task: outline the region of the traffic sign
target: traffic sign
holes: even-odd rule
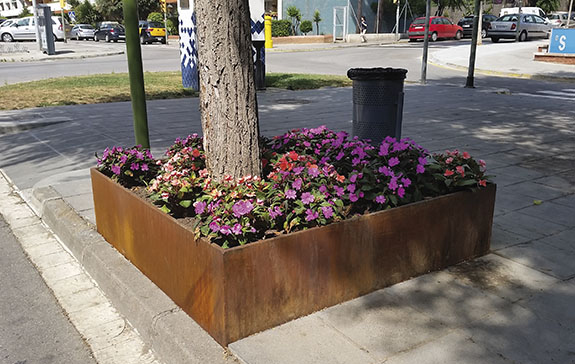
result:
[[[550,44],[549,49],[549,53],[575,54],[575,29],[569,29],[553,28],[552,31]]]
[[[71,21],[74,22],[76,21],[76,16],[75,11],[69,11],[68,14],[70,18]]]

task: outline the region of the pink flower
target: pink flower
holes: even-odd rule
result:
[[[352,193],[349,194],[349,199],[351,202],[355,202],[358,201],[358,196]]]
[[[213,221],[209,224],[209,228],[214,232],[218,232],[220,230],[220,226],[217,222]]]
[[[462,177],[465,176],[464,169],[462,166],[457,166],[456,169],[457,173],[461,174]]]
[[[380,204],[384,204],[386,201],[386,200],[385,196],[381,195],[378,195],[375,199],[376,202]]]
[[[319,176],[319,172],[318,168],[309,168],[308,170],[308,174],[313,177],[315,177]]]
[[[411,185],[411,180],[408,178],[401,178],[401,183],[402,181],[403,186],[407,188],[408,187]]]
[[[303,179],[299,178],[297,179],[292,183],[292,187],[296,190],[300,190],[302,185],[302,180]]]
[[[405,191],[403,187],[399,187],[397,190],[397,193],[400,198],[403,198],[405,194]]]
[[[378,155],[380,156],[384,156],[388,155],[389,146],[390,145],[384,142],[380,145],[380,149]]]
[[[335,157],[337,161],[341,160],[345,155],[345,153],[344,152],[341,152]]]
[[[326,219],[330,219],[333,215],[333,210],[331,206],[322,206],[321,209],[323,214]]]
[[[238,223],[237,223],[231,228],[231,232],[235,235],[238,235],[242,233],[242,225]]]
[[[296,191],[290,189],[285,192],[285,197],[288,199],[295,199],[297,195],[296,192]]]
[[[351,184],[347,186],[347,190],[351,193],[354,193],[356,189],[356,185],[355,184]]]
[[[252,211],[254,207],[252,203],[248,201],[241,200],[236,203],[232,206],[232,210],[235,217],[240,217],[248,214]]]
[[[301,199],[304,205],[310,204],[310,203],[314,202],[315,198],[312,194],[308,192],[304,192],[302,195]]]
[[[121,171],[121,168],[118,166],[115,165],[111,166],[111,171],[116,175],[120,175]]]
[[[453,159],[454,158],[450,157],[446,159],[445,162],[447,164],[448,164],[452,163]]]
[[[130,167],[131,170],[139,170],[139,164],[137,163],[132,163]]]
[[[418,157],[418,163],[424,166],[427,164],[427,159],[424,157]]]
[[[480,186],[485,187],[486,187],[486,180],[479,180],[478,183]]]
[[[120,161],[122,164],[126,163],[127,159],[128,159],[127,155],[123,155],[120,157]]]
[[[336,192],[337,196],[340,197],[344,194],[344,188],[343,188],[339,186],[335,186],[333,187]]]
[[[470,158],[470,154],[467,152],[463,152],[463,154],[462,154],[464,159],[468,159]]]
[[[204,212],[207,205],[207,203],[202,201],[197,201],[192,205],[194,206],[196,215],[202,214]]]
[[[448,177],[453,175],[454,173],[454,172],[448,169],[447,169],[444,174],[444,176]]]
[[[308,221],[312,221],[318,218],[319,216],[319,214],[310,209],[307,209],[306,211],[306,215],[305,220]]]
[[[388,188],[392,190],[396,190],[398,188],[397,177],[392,177],[389,183],[388,184]]]
[[[395,157],[391,157],[388,163],[388,165],[391,167],[393,167],[399,164],[400,163],[399,158]]]
[[[481,167],[485,167],[486,166],[486,162],[483,160],[479,160],[479,164]]]
[[[222,225],[224,226],[221,226],[219,231],[224,235],[229,235],[231,232],[230,226],[226,225]]]
[[[144,171],[148,171],[149,169],[148,164],[144,163],[142,163],[141,166],[141,170]]]
[[[423,174],[425,172],[425,168],[424,165],[420,164],[418,164],[416,168],[416,173],[419,174]]]

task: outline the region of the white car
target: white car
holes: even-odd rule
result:
[[[91,25],[87,24],[76,24],[72,29],[71,33],[71,37],[77,40],[86,39],[84,40],[92,39],[94,38],[95,30]]]
[[[562,28],[566,26],[568,18],[568,13],[566,12],[557,12],[550,14],[548,17],[549,21],[553,28],[557,28],[561,27]]]
[[[26,17],[24,18],[17,19],[7,27],[0,28],[0,39],[5,42],[10,42],[18,40],[36,40],[36,29],[34,17]],[[64,26],[62,26],[62,22],[60,17],[52,16],[52,28],[55,40],[62,40],[64,37],[64,28],[68,39],[71,31],[71,27],[66,20]]]

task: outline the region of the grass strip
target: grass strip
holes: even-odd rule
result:
[[[0,87],[0,110],[11,110],[38,107],[118,102],[130,100],[130,89],[128,73],[114,73],[93,75],[56,78],[8,85]],[[266,75],[266,86],[292,90],[315,89],[323,87],[342,87],[351,85],[351,80],[344,76],[300,74],[270,73]],[[197,97],[198,93],[192,90],[183,88],[181,82],[181,72],[146,72],[144,76],[147,100],[166,99],[189,97]]]

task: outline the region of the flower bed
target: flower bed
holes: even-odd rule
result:
[[[378,148],[322,128],[287,133],[283,136],[262,142],[266,180],[248,176],[238,181],[230,179],[215,183],[206,173],[200,139],[196,135],[179,141],[169,150],[166,160],[156,163],[159,175],[146,182],[155,206],[119,185],[126,174],[139,175],[143,162],[150,170],[149,155],[138,155],[139,149],[129,150],[114,148],[99,160],[101,172],[93,170],[92,177],[98,231],[176,302],[222,345],[301,316],[426,272],[442,268],[488,252],[496,186],[486,182],[482,162],[476,162],[466,153],[453,152],[432,156],[411,141],[386,139]],[[121,161],[126,152],[135,160]]]

